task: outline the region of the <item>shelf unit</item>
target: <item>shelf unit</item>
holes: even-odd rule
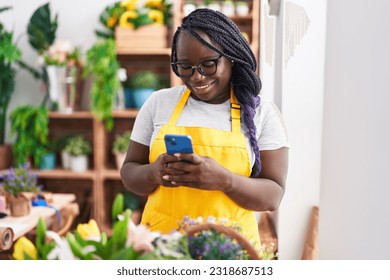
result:
[[[112,132],[107,132],[104,123],[99,122],[89,111],[82,111],[66,114],[52,111],[49,115],[49,122],[50,140],[63,135],[81,134],[93,144],[93,152],[89,159],[89,170],[83,173],[76,173],[58,168],[53,170],[35,170],[39,175],[39,179],[46,191],[75,193],[80,207],[80,216],[75,223],[86,222],[91,218],[96,220],[101,230],[110,233],[112,228],[111,217],[111,210],[113,199],[117,193],[126,191],[121,181],[119,171],[115,166],[115,161],[111,151],[112,145],[116,134],[132,129],[138,110],[134,109],[113,112],[114,126]],[[170,48],[154,49],[149,48],[144,50],[130,49],[121,49],[118,53],[118,59],[123,67],[127,69],[128,73],[133,73],[144,69],[153,70],[157,73],[169,75],[171,86],[179,85],[182,81],[173,74],[170,68]],[[259,18],[260,8],[259,0],[253,0],[250,5],[250,14],[244,17],[232,16],[232,20],[236,22],[241,29],[249,34],[251,46],[257,58],[259,53]],[[183,6],[186,1],[174,1],[173,12],[173,27],[171,31],[176,29],[183,17]],[[146,198],[138,198],[144,202]]]
[[[49,113],[49,129],[50,133],[49,138],[54,139],[63,135],[72,135],[81,134],[93,144],[93,152],[89,159],[89,168],[86,172],[78,173],[59,168],[52,170],[33,170],[39,174],[39,182],[44,185],[44,190],[48,191],[70,193],[75,193],[82,213],[76,222],[88,222],[89,218],[94,218],[100,226],[102,230],[109,231],[111,227],[111,208],[114,195],[119,192],[124,192],[125,190],[121,182],[119,171],[115,165],[115,157],[112,155],[111,150],[115,135],[132,129],[138,110],[133,109],[118,111],[113,111],[114,127],[111,132],[107,132],[104,124],[96,119],[91,112],[84,111],[68,114],[56,112]],[[113,188],[116,192],[111,192]]]

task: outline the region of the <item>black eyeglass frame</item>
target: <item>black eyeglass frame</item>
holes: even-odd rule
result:
[[[203,61],[196,65],[191,65],[191,66],[192,71],[190,75],[180,75],[178,69],[178,65],[183,64],[191,64],[183,62],[173,62],[171,63],[173,72],[179,77],[182,78],[187,78],[192,77],[195,71],[195,69],[202,75],[208,77],[206,76],[211,76],[215,74],[217,71],[218,67],[218,64],[219,60],[224,56],[221,54],[216,58],[212,59],[208,59]],[[215,71],[211,74],[205,74],[202,67],[202,64],[207,62],[214,62],[215,66]]]

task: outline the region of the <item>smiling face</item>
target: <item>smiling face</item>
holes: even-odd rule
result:
[[[215,104],[222,103],[230,98],[230,80],[232,72],[232,63],[227,58],[223,56],[219,59],[220,55],[216,52],[203,44],[190,33],[188,31],[184,31],[179,34],[177,44],[177,62],[186,64],[184,66],[201,66],[207,67],[212,59],[217,63],[217,69],[215,73],[209,76],[205,76],[199,73],[199,69],[195,68],[192,76],[181,78],[183,82],[191,91],[192,97],[196,99]],[[203,39],[204,39],[212,45],[221,50],[222,50],[221,46],[212,41],[205,33],[199,32]]]

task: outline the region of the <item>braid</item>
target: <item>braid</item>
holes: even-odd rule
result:
[[[253,151],[255,155],[255,163],[252,172],[252,176],[255,177],[260,173],[261,169],[260,153],[256,136],[256,127],[253,121],[256,109],[260,104],[260,98],[261,82],[256,73],[257,62],[248,42],[243,36],[237,25],[230,19],[220,12],[208,9],[197,9],[184,18],[181,27],[178,28],[173,37],[172,45],[171,62],[177,61],[177,40],[178,36],[182,30],[187,30],[201,42],[209,48],[226,57],[234,63],[232,71],[231,82],[235,95],[241,106],[243,118],[243,122],[249,130],[250,142]],[[198,34],[198,30],[205,32],[217,43],[224,48],[220,50],[206,41]]]

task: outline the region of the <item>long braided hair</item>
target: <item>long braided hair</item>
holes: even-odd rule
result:
[[[171,55],[171,62],[177,62],[177,38],[181,31],[186,30],[188,31],[206,46],[231,60],[233,64],[231,79],[231,83],[236,97],[240,104],[243,114],[243,121],[249,130],[251,146],[255,155],[255,162],[251,176],[255,177],[260,173],[261,169],[260,153],[256,137],[256,127],[253,120],[256,108],[260,103],[260,97],[261,83],[260,79],[256,73],[257,62],[249,44],[235,23],[226,16],[220,12],[208,9],[197,9],[184,18],[181,25],[176,31],[173,37]],[[217,48],[206,41],[198,34],[199,29],[207,34],[217,43],[223,47],[222,51]]]

